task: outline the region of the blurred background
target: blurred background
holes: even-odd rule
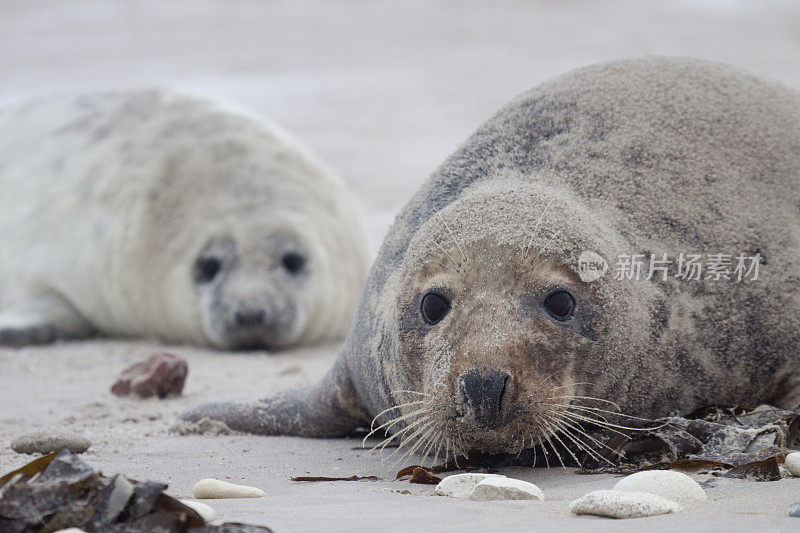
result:
[[[689,0],[668,2],[620,1],[395,1],[136,0],[63,1],[0,1],[0,104],[13,102],[35,94],[71,88],[93,88],[168,84],[247,104],[272,118],[303,140],[345,179],[362,204],[373,249],[377,247],[392,218],[431,171],[490,114],[515,95],[559,73],[594,62],[650,54],[695,56],[728,62],[800,86],[800,2]]]

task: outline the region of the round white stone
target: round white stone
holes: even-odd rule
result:
[[[787,454],[784,465],[790,474],[794,476],[800,476],[800,452],[794,452]]]
[[[255,498],[267,496],[264,491],[255,487],[234,484],[214,479],[207,478],[199,481],[194,485],[192,492],[194,498],[203,499],[242,498]]]
[[[689,476],[680,472],[667,470],[652,470],[639,472],[625,477],[614,486],[613,490],[628,492],[645,492],[653,494],[684,504],[689,504],[696,501],[702,501],[707,499],[707,495],[700,485]]]
[[[633,518],[681,512],[682,508],[678,503],[654,494],[638,492],[626,492],[614,490],[599,490],[590,493],[572,502],[569,506],[570,512],[577,515],[585,514],[615,518]]]
[[[457,498],[464,498],[468,497],[474,488],[482,481],[488,478],[497,478],[506,477],[495,474],[471,473],[460,474],[452,475],[445,478],[436,486],[435,491],[436,495],[447,496]]]
[[[180,502],[196,511],[206,522],[210,522],[214,520],[216,516],[216,513],[212,507],[204,503],[192,500],[185,499],[181,499]]]
[[[540,500],[544,499],[544,495],[541,489],[534,484],[521,480],[505,477],[490,477],[479,482],[474,488],[469,495],[470,500],[486,501],[499,500]]]

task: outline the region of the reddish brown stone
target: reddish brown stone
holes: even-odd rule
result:
[[[147,360],[135,364],[125,369],[111,388],[112,393],[119,396],[125,396],[135,394],[143,398],[155,396],[162,398],[172,395],[180,395],[183,388],[188,371],[188,365],[185,360],[174,355],[165,353],[151,355]]]

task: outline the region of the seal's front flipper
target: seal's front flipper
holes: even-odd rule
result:
[[[261,400],[242,400],[208,404],[189,410],[181,415],[181,420],[196,422],[204,418],[223,421],[230,429],[264,435],[293,435],[307,437],[325,438],[346,436],[360,425],[368,423],[369,417],[354,389],[342,357],[338,358],[333,367],[321,381],[309,388],[284,392]]]
[[[30,345],[50,344],[57,340],[90,336],[94,333],[94,329],[68,304],[62,299],[56,296],[43,296],[29,302],[4,309],[0,312],[0,346],[20,347]]]

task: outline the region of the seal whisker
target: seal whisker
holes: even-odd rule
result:
[[[450,423],[449,419],[445,424],[444,428],[441,432],[441,437],[438,445],[437,446],[434,458],[434,463],[438,459],[440,450],[447,440],[448,439],[447,434]]]
[[[408,431],[416,427],[420,423],[425,421],[425,417],[421,417],[408,425],[406,427],[395,433],[390,435],[382,441],[369,450],[370,453],[380,446],[381,451],[393,440],[400,437]]]
[[[549,460],[547,456],[547,452],[543,442],[540,435],[538,438],[538,441],[544,457],[546,465],[546,468],[550,468],[549,464]]]
[[[595,425],[617,435],[623,436],[627,438],[628,436],[627,434],[623,433],[616,428],[603,425],[603,423],[586,417],[577,416],[573,413],[563,412],[562,416],[578,424],[587,423],[585,424]]]
[[[545,439],[550,445],[553,451],[559,460],[560,464],[561,464],[562,468],[566,468],[564,464],[563,460],[561,456],[558,452],[550,437],[551,437],[551,434],[554,434],[554,430],[551,424],[546,423],[546,431],[544,434]]]
[[[432,450],[438,440],[439,434],[438,434],[441,423],[439,423],[434,425],[434,427],[428,438],[428,443],[425,447],[422,452],[422,463],[427,459],[428,455]]]
[[[454,461],[457,468],[458,468],[458,457],[461,453],[460,445],[462,441],[461,432],[461,427],[457,425],[457,439],[459,440],[453,442],[453,449]]]
[[[582,385],[589,385],[592,383],[588,382],[573,382],[575,383],[570,383],[555,387],[550,388],[550,392],[560,389]],[[560,398],[563,396],[558,396],[556,397],[552,397],[555,398]],[[545,398],[548,399],[553,399],[551,398]],[[553,375],[552,373],[551,376]]]
[[[524,434],[521,438],[521,440],[519,450],[516,455],[517,458],[519,458],[522,453],[524,449],[525,439]]]
[[[436,438],[434,446],[431,450],[433,453],[432,461],[435,463],[439,456],[439,451],[440,451],[444,441],[446,438],[446,432],[449,426],[449,421],[445,422],[441,422],[437,427],[438,434]]]
[[[551,422],[555,430],[553,431],[552,435],[564,448],[573,458],[580,466],[581,464],[576,455],[572,451],[564,442],[559,436],[557,430],[561,429],[561,427],[558,420],[549,413],[545,415],[551,420]],[[564,466],[563,461],[562,462],[562,466]]]
[[[408,402],[401,404],[385,409],[377,414],[373,419],[373,424],[376,419],[382,415],[391,411],[401,409],[413,405],[424,404],[426,400],[418,400],[414,401]]]
[[[538,442],[544,458],[547,468],[549,468],[549,461],[547,457],[547,453],[542,440],[541,435],[543,434],[541,417],[535,414],[534,415],[534,422],[536,425],[536,429],[539,434],[537,437]],[[530,435],[533,443],[533,435],[532,430],[529,430]],[[535,446],[534,447],[534,453],[536,453]],[[535,464],[536,459],[534,459]]]
[[[644,422],[654,422],[650,419],[628,415],[622,412],[618,412],[572,404],[555,404],[551,403],[552,406],[557,407],[562,407],[568,409],[573,409],[586,416],[595,415],[605,422],[610,424],[602,413],[613,415],[632,420],[636,420]],[[626,429],[639,430],[645,430],[640,428],[623,427]]]
[[[636,431],[649,431],[648,429],[640,428],[634,428],[610,423],[606,421],[597,419],[576,413],[567,411],[560,413],[564,416],[580,422],[585,422],[599,426],[617,434],[622,435],[627,437],[627,435],[617,430]]]
[[[413,432],[402,439],[399,445],[386,459],[387,460],[399,452],[408,444],[412,442],[417,442],[410,450],[414,450],[421,441],[415,438],[419,435],[429,429],[430,425],[434,424],[434,421],[422,419],[425,423],[417,428]],[[399,459],[401,460],[408,454],[406,453]]]
[[[605,461],[614,466],[614,463],[605,458],[594,450],[585,442],[578,435],[574,435],[567,427],[568,425],[572,430],[577,431],[596,442],[592,437],[576,428],[564,419],[561,419],[558,424],[562,432],[574,443],[578,446],[578,448],[590,455],[593,458]],[[581,463],[578,464],[582,467]]]
[[[619,457],[623,457],[623,454],[609,447],[609,446],[593,437],[589,434],[584,431],[580,428],[579,424],[573,423],[567,419],[563,419],[562,422],[574,431],[586,437],[599,446],[600,446],[619,456]],[[608,461],[605,457],[600,456],[605,460]]]
[[[531,448],[529,448],[533,451],[533,455],[534,454],[532,467],[536,467],[537,456],[536,447],[536,443],[531,430],[529,428],[528,433],[529,438],[530,436],[531,444]]]
[[[532,232],[531,236],[529,240],[525,245],[523,249],[523,258],[527,257],[528,250],[529,250],[537,233],[541,223],[544,218],[547,211],[553,200],[552,200],[546,204]],[[538,253],[537,256],[531,261],[535,261],[538,257]]]
[[[377,427],[373,427],[373,426],[379,415],[374,418],[371,427],[371,431],[366,435],[362,441],[362,446],[364,445],[367,439],[378,431],[383,429],[387,432],[396,424],[412,417],[426,412],[428,408],[423,408],[391,419]]]
[[[593,459],[607,462],[614,467],[614,463],[605,458],[600,455],[578,436],[572,433],[565,427],[561,425],[561,430],[565,436],[571,440],[579,449],[589,455]],[[579,461],[578,465],[582,468],[583,466]]]
[[[572,434],[565,430],[565,429],[560,422],[556,424],[559,431],[580,450],[589,453],[591,456],[591,452],[587,448],[585,444],[579,439],[575,438]],[[561,441],[565,448],[570,454],[577,463],[579,467],[583,467],[582,463],[566,444],[559,438],[559,441]],[[556,433],[556,438],[557,437],[558,433]]]
[[[534,390],[539,389],[543,386],[542,385],[558,373],[558,370],[556,370],[539,381],[539,383],[534,387],[533,388]]]
[[[444,249],[440,244],[435,241],[432,241],[435,246],[455,265],[454,267],[446,265],[441,265],[444,266],[453,272],[457,274],[459,273],[458,269],[460,264],[453,258],[451,254]]]
[[[398,389],[396,390],[390,391],[390,394],[407,393],[420,395],[426,397],[430,397],[434,396],[432,394],[423,392],[406,389]]]
[[[582,400],[595,401],[605,403],[614,406],[618,410],[614,413],[621,411],[621,407],[615,402],[608,400],[600,398],[588,396],[570,395],[562,395],[560,396],[555,396],[550,398],[546,398],[547,400],[554,399],[561,399],[570,402],[573,400]]]
[[[450,228],[444,219],[440,212],[436,214],[439,220],[443,225],[455,243],[461,255],[464,262],[466,263],[468,258],[464,248]]]
[[[435,431],[435,423],[433,427],[429,426],[427,430],[418,437],[415,438],[416,441],[414,445],[405,452],[403,456],[396,460],[396,462],[402,462],[406,457],[410,457],[414,453],[426,442],[428,437],[431,433]],[[424,462],[424,456],[422,460]]]

